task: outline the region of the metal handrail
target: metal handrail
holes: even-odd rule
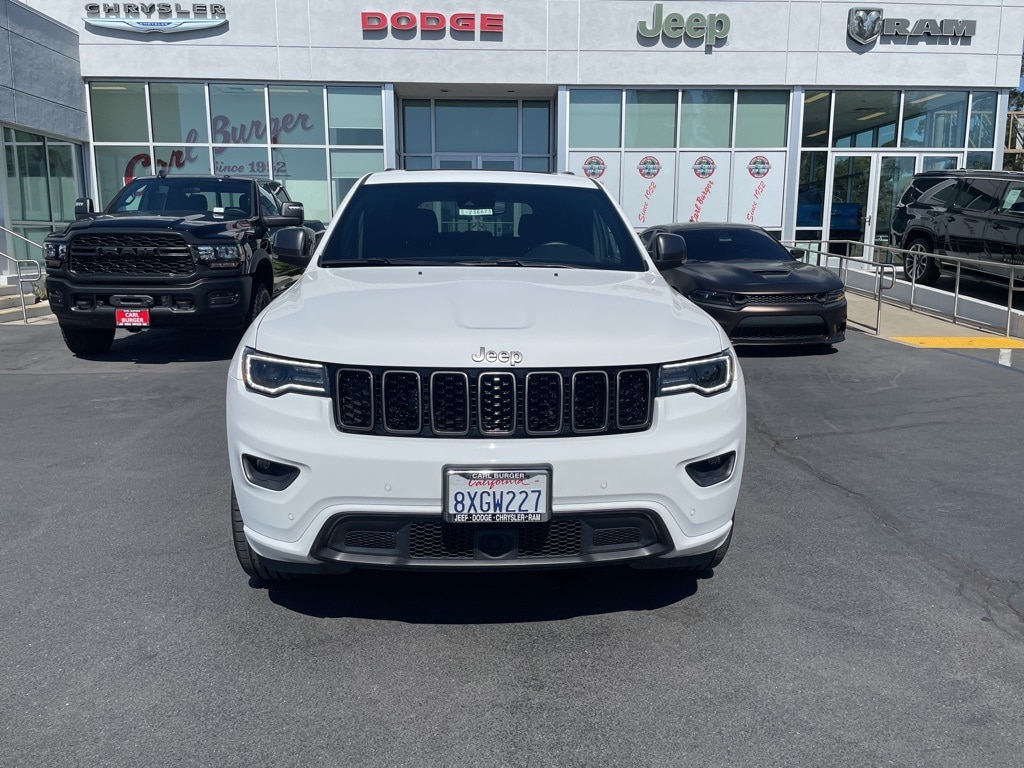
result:
[[[25,302],[24,283],[36,283],[42,278],[39,262],[27,259],[18,259],[0,251],[0,255],[15,266],[20,299],[24,323],[28,323],[27,307]],[[42,250],[44,246],[0,225],[0,231],[19,239]]]
[[[878,264],[885,264],[893,268],[892,279],[895,280],[895,267],[892,263],[893,256],[898,256],[902,259],[918,257],[938,258],[943,262],[956,264],[956,269],[953,296],[953,309],[951,321],[955,324],[962,320],[978,325],[991,326],[969,318],[960,316],[958,312],[960,297],[961,276],[964,265],[979,264],[990,267],[994,265],[1009,269],[1006,317],[1003,334],[1010,338],[1013,315],[1013,299],[1015,294],[1024,292],[1024,264],[1018,265],[992,262],[988,260],[961,256],[926,254],[892,246],[866,243],[849,240],[801,240],[796,243],[795,247],[811,244],[828,247],[839,246],[858,246],[871,252],[874,257],[880,251],[884,252],[885,261],[875,258],[861,259],[825,252],[824,256],[873,265]],[[926,308],[914,303],[917,284],[916,274],[912,270],[911,275],[908,309],[912,311],[922,311]]]
[[[845,287],[847,283],[847,277],[851,263],[861,264],[874,271],[874,287],[872,295],[876,297],[876,313],[874,326],[860,323],[876,334],[880,334],[883,291],[893,289],[896,281],[896,267],[892,264],[820,250],[821,245],[828,247],[845,244],[850,241],[823,240],[819,241],[800,240],[783,242],[786,247],[801,250],[807,256],[815,255],[817,266],[828,267],[827,259],[839,259],[839,276]],[[821,264],[821,256],[826,256],[826,264]],[[817,249],[808,247],[815,244],[819,245]]]

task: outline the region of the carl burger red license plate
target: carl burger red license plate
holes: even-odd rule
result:
[[[115,308],[115,323],[116,327],[149,327],[150,323],[150,313],[149,309],[133,309]]]

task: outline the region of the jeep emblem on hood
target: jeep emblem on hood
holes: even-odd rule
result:
[[[523,361],[523,354],[518,351],[509,351],[503,350],[499,351],[489,350],[482,346],[477,353],[473,354],[471,358],[474,362],[503,363],[507,363],[513,367]]]

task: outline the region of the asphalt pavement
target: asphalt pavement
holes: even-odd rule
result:
[[[0,605],[0,766],[684,766],[1020,766],[1024,747],[1024,526],[1017,473],[1024,422],[1021,351],[1001,365],[997,349],[931,348],[877,337],[855,327],[834,350],[740,350],[748,391],[748,451],[733,547],[721,567],[701,578],[615,568],[538,573],[429,574],[358,571],[348,576],[263,588],[244,577],[231,550],[224,412],[225,377],[234,337],[154,331],[118,338],[110,355],[90,361],[71,357],[53,324],[0,326]]]

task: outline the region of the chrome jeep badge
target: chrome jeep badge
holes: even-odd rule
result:
[[[865,45],[874,41],[880,36],[882,29],[882,8],[851,8],[848,17],[848,34],[850,38],[857,42]]]

